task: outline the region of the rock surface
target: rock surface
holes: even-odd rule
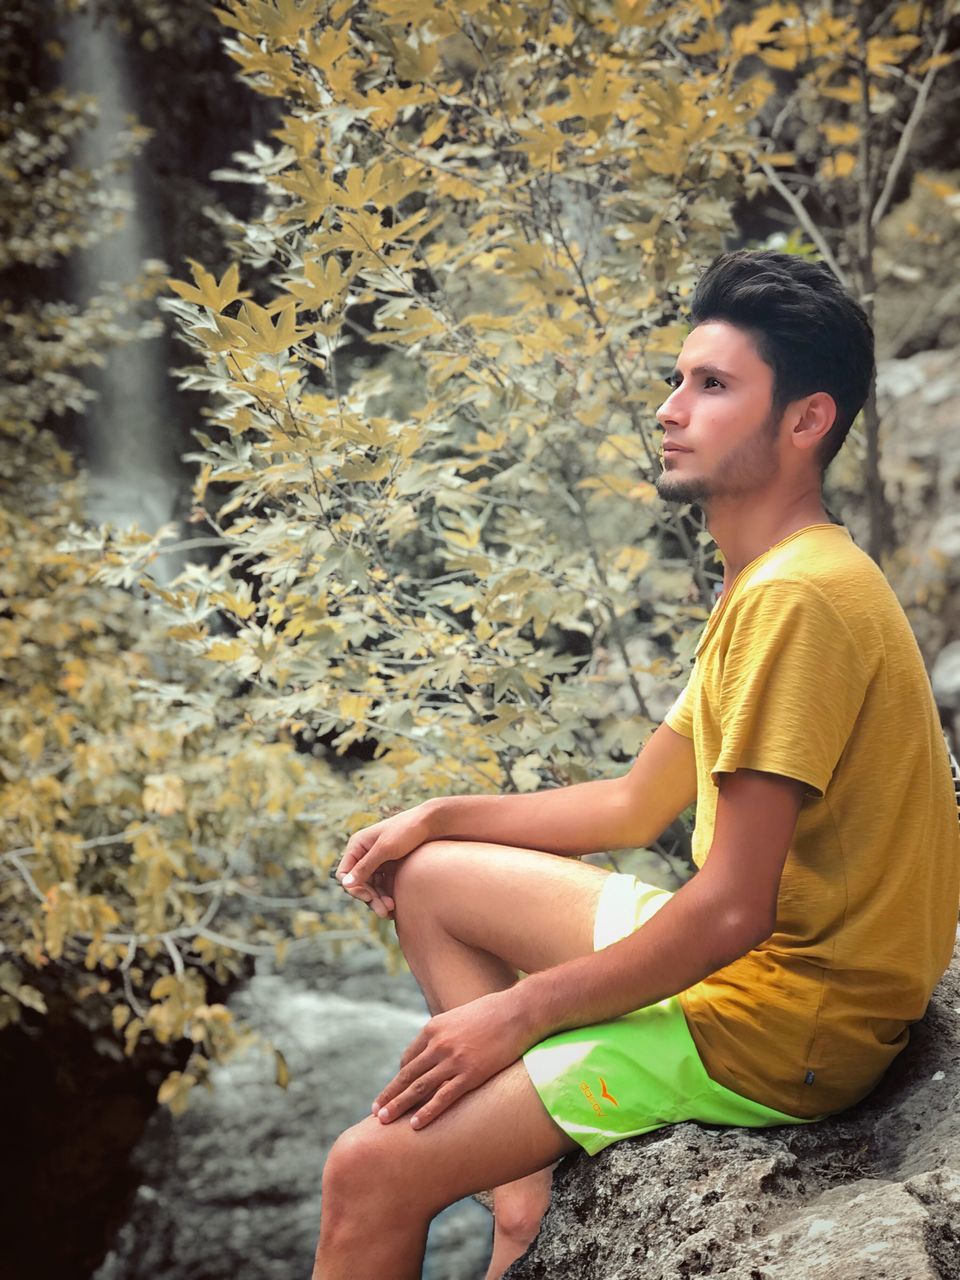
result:
[[[950,642],[938,655],[931,670],[931,681],[935,697],[939,706],[947,710],[955,712],[960,711],[960,639]]]
[[[955,349],[921,352],[906,359],[885,361],[878,367],[878,395],[881,413],[882,472],[898,550],[883,567],[906,610],[928,667],[949,642],[960,640],[960,514],[957,510],[957,494],[960,489],[960,367]],[[845,503],[843,515],[855,529],[861,546],[867,546],[862,500],[857,511]]]
[[[593,1159],[582,1154],[565,1159],[555,1172],[553,1200],[533,1247],[507,1271],[505,1280],[694,1280],[698,1277],[728,1277],[732,1280],[955,1280],[960,1274],[960,949],[909,1044],[872,1096],[848,1112],[811,1126],[760,1131],[712,1129],[688,1123],[617,1144]]]

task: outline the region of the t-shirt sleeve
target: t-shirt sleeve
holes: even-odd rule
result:
[[[744,768],[779,774],[802,781],[817,795],[822,797],[851,734],[863,703],[867,682],[865,664],[839,611],[815,586],[800,582],[767,582],[749,589],[737,602],[732,632],[723,660],[719,691],[720,752],[710,772],[715,784],[720,775]]]
[[[664,717],[664,722],[677,733],[689,738],[694,736],[692,711],[688,694],[690,683],[688,682],[681,691]]]

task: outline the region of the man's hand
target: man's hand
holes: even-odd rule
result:
[[[375,1100],[371,1111],[384,1123],[388,1123],[415,1107],[420,1107],[409,1121],[414,1128],[422,1128],[438,1117],[456,1100],[517,1060],[536,1038],[521,1017],[511,989],[487,995],[432,1018],[401,1057],[401,1069]]]
[[[334,875],[343,888],[358,900],[366,903],[380,918],[391,919],[394,913],[393,880],[397,862],[436,834],[428,821],[426,805],[419,806],[397,813],[357,832],[351,837]]]

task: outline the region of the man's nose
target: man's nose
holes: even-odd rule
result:
[[[681,426],[685,425],[686,415],[678,387],[668,397],[657,410],[655,415],[658,422],[663,428],[669,425]]]

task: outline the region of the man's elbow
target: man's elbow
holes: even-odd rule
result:
[[[723,954],[722,966],[732,963],[763,943],[772,935],[775,927],[775,913],[767,911],[750,910],[736,904],[721,913],[718,942]]]

